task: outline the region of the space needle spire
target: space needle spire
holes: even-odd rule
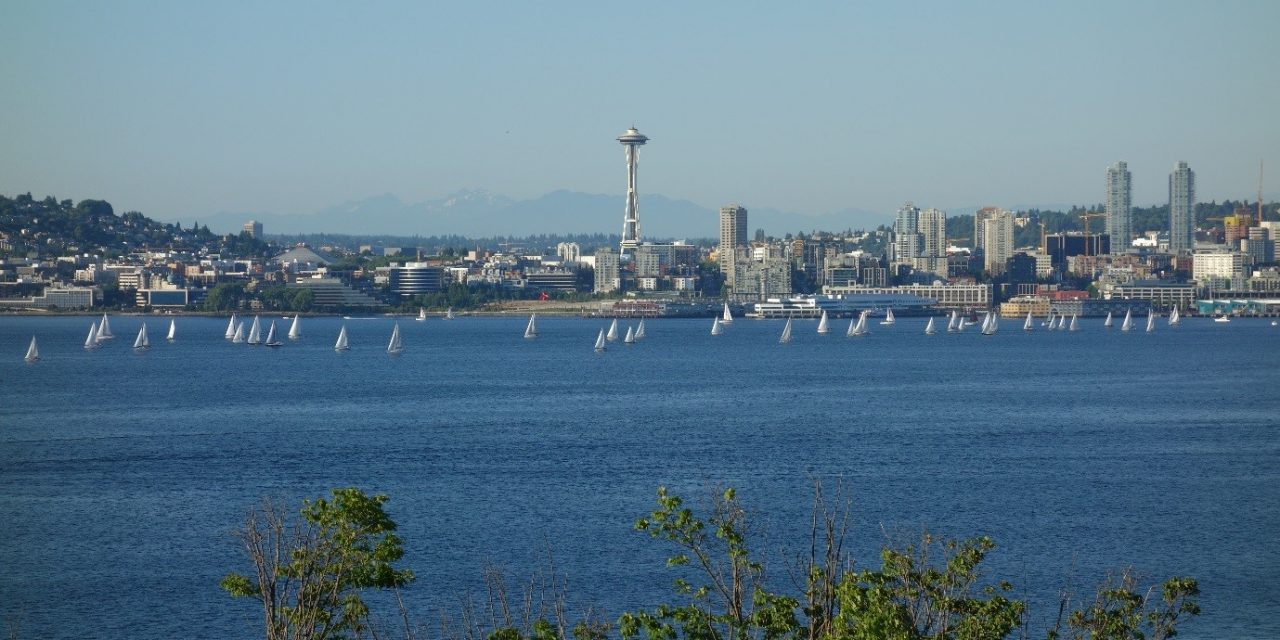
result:
[[[636,187],[636,178],[639,148],[648,141],[647,137],[640,133],[633,126],[616,139],[624,146],[628,177],[623,229],[620,247],[621,253],[625,253],[629,250],[633,250],[638,246],[640,239],[640,232],[638,216],[638,199]]]

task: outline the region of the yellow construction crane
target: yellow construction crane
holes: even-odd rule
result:
[[[1079,218],[1083,221],[1084,230],[1085,252],[1087,258],[1090,254],[1090,219],[1098,217],[1106,218],[1106,214],[1103,212],[1093,212],[1087,211],[1079,214]]]

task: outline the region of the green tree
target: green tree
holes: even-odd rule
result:
[[[290,517],[268,502],[250,513],[236,535],[253,565],[252,576],[231,572],[221,582],[221,587],[233,596],[257,598],[262,606],[267,640],[326,640],[359,636],[366,628],[369,610],[360,594],[367,589],[394,589],[407,585],[415,578],[410,571],[393,566],[403,555],[401,540],[395,535],[396,525],[383,509],[386,495],[368,496],[356,488],[332,489],[332,499],[304,500],[300,521]]]

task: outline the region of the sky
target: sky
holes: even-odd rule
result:
[[[0,12],[0,194],[107,199],[118,211],[135,210],[166,221],[222,212],[305,213],[387,192],[413,203],[476,187],[521,200],[559,189],[610,194],[625,191],[624,151],[614,139],[632,124],[652,139],[641,152],[638,189],[713,207],[731,202],[818,215],[852,208],[889,213],[906,201],[942,208],[1101,202],[1105,167],[1124,159],[1133,173],[1135,205],[1165,203],[1168,172],[1182,159],[1196,171],[1199,200],[1254,197],[1262,158],[1273,175],[1266,193],[1280,193],[1280,2],[773,2],[237,2],[81,2],[5,0]]]

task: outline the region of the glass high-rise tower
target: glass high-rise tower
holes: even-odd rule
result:
[[[1107,230],[1109,237],[1111,252],[1115,254],[1127,253],[1132,242],[1131,197],[1131,176],[1125,161],[1119,161],[1106,169],[1106,188],[1105,211],[1107,215]]]
[[[1178,161],[1169,177],[1169,204],[1170,208],[1169,231],[1169,252],[1174,253],[1187,253],[1194,249],[1195,174],[1184,161]]]

